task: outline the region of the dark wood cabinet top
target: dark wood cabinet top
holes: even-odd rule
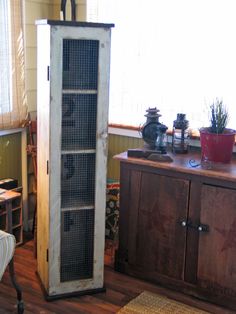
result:
[[[122,162],[144,166],[152,167],[163,170],[172,171],[184,174],[203,176],[209,178],[229,181],[235,183],[236,183],[236,160],[234,157],[231,162],[227,164],[217,163],[211,163],[211,169],[205,169],[201,164],[201,156],[199,152],[191,152],[187,154],[179,154],[167,153],[173,160],[172,162],[167,162],[151,161],[147,159],[141,158],[132,158],[127,156],[127,152],[122,153],[114,156],[114,158]]]
[[[110,28],[114,27],[114,24],[112,23],[100,23],[77,21],[52,20],[48,19],[43,19],[39,20],[36,20],[35,23],[37,25],[43,25],[62,26],[69,26],[82,27],[86,27],[103,28]]]

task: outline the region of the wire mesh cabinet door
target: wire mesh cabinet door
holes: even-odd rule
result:
[[[38,46],[38,176],[38,273],[48,299],[70,294],[100,291],[104,289],[103,277],[105,224],[107,137],[109,89],[110,39],[112,24],[100,24],[73,22],[51,21],[37,21]]]

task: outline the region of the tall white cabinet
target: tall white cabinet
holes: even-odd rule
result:
[[[107,147],[108,106],[109,96],[109,75],[111,24],[105,24],[43,20],[38,20],[37,25],[37,106],[38,140],[37,160],[38,164],[37,206],[37,242],[38,274],[47,298],[52,299],[67,295],[103,291],[104,287],[103,271],[104,267],[104,247]]]

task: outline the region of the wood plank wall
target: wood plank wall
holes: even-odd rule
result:
[[[21,133],[16,133],[18,134],[12,134],[8,135],[0,136],[0,179],[3,178],[16,178],[18,181],[20,186],[22,182],[21,169]]]
[[[118,161],[113,159],[113,156],[120,153],[132,148],[139,148],[143,147],[143,140],[140,138],[131,137],[120,135],[109,134],[108,141],[108,169],[107,176],[110,180],[111,179],[119,180],[119,173],[120,169]]]
[[[33,113],[33,116],[36,115],[37,108],[36,97],[37,92],[36,89],[36,68],[37,66],[36,61],[37,57],[36,32],[35,20],[42,19],[54,19],[58,20],[60,17],[60,0],[25,0],[25,38],[26,56],[25,58],[26,62],[25,66],[26,72],[26,92],[29,110],[29,112]],[[76,10],[77,20],[84,21],[86,17],[86,0],[76,0]],[[71,1],[67,1],[68,3]]]

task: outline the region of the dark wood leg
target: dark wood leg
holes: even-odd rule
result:
[[[24,312],[24,304],[22,298],[22,292],[20,287],[16,280],[15,276],[14,265],[14,259],[12,258],[9,264],[9,269],[11,281],[17,293],[17,302],[18,300],[17,306],[18,314],[23,314]]]

